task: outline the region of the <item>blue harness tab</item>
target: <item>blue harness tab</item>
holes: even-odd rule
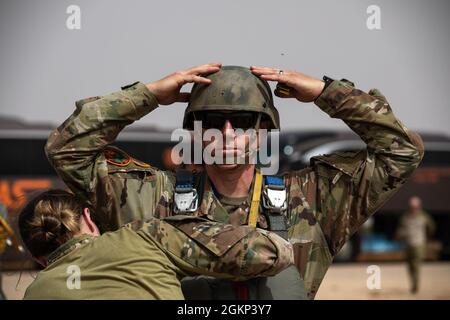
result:
[[[280,177],[276,176],[265,176],[265,183],[266,185],[275,186],[284,186],[284,179]]]
[[[264,183],[265,187],[276,190],[283,190],[285,189],[284,178],[279,176],[264,176]]]
[[[263,199],[263,207],[267,210],[274,212],[278,212],[279,213],[285,211],[287,207],[287,196],[286,189],[283,177],[277,176],[264,176]]]
[[[179,170],[176,175],[176,178],[175,189],[179,191],[189,191],[193,189],[194,185],[194,181],[193,174],[190,172],[186,170]]]

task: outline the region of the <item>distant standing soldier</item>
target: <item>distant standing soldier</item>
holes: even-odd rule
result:
[[[430,215],[422,209],[422,202],[420,198],[416,196],[410,198],[409,203],[409,209],[402,216],[397,233],[397,237],[406,243],[406,257],[411,284],[411,293],[417,293],[419,284],[419,273],[420,265],[425,256],[427,235],[433,234],[435,230],[435,224]]]

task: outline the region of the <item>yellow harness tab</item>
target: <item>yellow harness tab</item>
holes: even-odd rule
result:
[[[248,221],[248,225],[251,226],[256,227],[258,219],[259,211],[259,207],[262,189],[262,175],[260,171],[256,170],[255,180],[251,204],[249,217]]]

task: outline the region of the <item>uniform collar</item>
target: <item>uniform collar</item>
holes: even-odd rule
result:
[[[229,223],[229,214],[227,210],[222,206],[221,200],[224,196],[218,193],[209,177],[205,171],[206,177],[204,180],[204,187],[203,198],[199,210],[199,216],[206,216],[211,219],[225,223]],[[250,204],[251,199],[255,180],[254,177],[247,198],[246,203]],[[228,200],[233,201],[233,198],[224,197]],[[231,201],[224,201],[229,202]]]
[[[206,174],[207,178],[204,182],[208,185],[205,187],[205,191],[211,191],[218,200],[225,199],[229,201],[227,202],[244,202],[246,199],[249,200],[253,191],[253,189],[255,181],[256,170],[260,170],[256,168],[253,174],[253,178],[252,182],[249,187],[248,194],[246,197],[238,197],[234,198],[225,196],[220,193],[216,188],[212,182],[209,176],[207,175]]]
[[[250,194],[251,194],[250,190],[248,195],[244,197],[231,197],[225,196],[218,192],[216,188],[208,176],[208,181],[211,189],[214,195],[221,203],[224,202],[225,204],[238,205],[248,200]],[[250,188],[251,189],[252,185]]]
[[[54,251],[48,256],[48,265],[49,265],[57,260],[63,256],[66,255],[76,249],[87,243],[91,242],[94,237],[95,236],[84,234],[79,236],[78,236],[71,239],[66,242]]]

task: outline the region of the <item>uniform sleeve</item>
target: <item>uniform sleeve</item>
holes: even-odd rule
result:
[[[301,174],[294,173],[293,177],[305,192],[306,196],[311,202],[316,214],[315,218],[320,225],[332,255],[337,254],[347,239],[400,188],[418,166],[423,156],[423,146],[421,138],[416,134],[410,131],[395,117],[386,99],[378,90],[374,89],[367,93],[354,88],[353,84],[347,81],[333,81],[318,98],[315,102],[319,107],[331,117],[343,120],[366,144],[366,149],[356,152],[342,152],[312,158],[310,168]]]
[[[291,244],[275,234],[264,230],[246,226],[236,226],[211,221],[201,218],[189,216],[175,216],[161,220],[155,218],[144,223],[136,222],[131,225],[145,240],[155,242],[164,251],[184,275],[207,275],[222,278],[231,278],[237,280],[243,280],[253,277],[274,275],[292,264],[294,260]]]
[[[58,174],[70,189],[94,208],[101,206],[106,206],[111,202],[114,195],[108,176],[108,168],[103,149],[114,141],[122,129],[152,111],[158,106],[156,99],[143,83],[137,83],[125,87],[120,91],[101,97],[94,97],[76,102],[76,111],[60,126],[50,134],[45,149],[46,154],[50,162]],[[102,217],[103,225],[109,225],[108,221],[115,221],[114,217]],[[113,214],[111,210],[96,210],[105,214]]]

